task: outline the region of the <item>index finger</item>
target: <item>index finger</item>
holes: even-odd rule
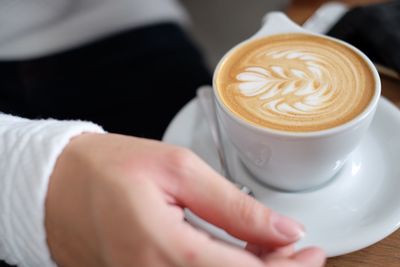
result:
[[[180,166],[180,170],[175,170],[178,177],[178,181],[179,185],[175,193],[175,197],[198,216],[219,227],[236,237],[251,243],[262,245],[269,247],[276,247],[286,245],[295,242],[304,235],[304,230],[303,226],[293,220],[272,211],[256,200],[241,192],[230,182],[215,171],[197,156],[190,152],[184,152],[175,159],[179,161],[176,166]]]

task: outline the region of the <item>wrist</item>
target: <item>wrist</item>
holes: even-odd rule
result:
[[[47,240],[51,255],[55,262],[61,266],[105,266],[100,259],[96,258],[98,246],[96,241],[96,235],[91,214],[90,200],[91,194],[90,190],[92,182],[88,173],[89,169],[86,152],[86,140],[103,134],[84,133],[73,138],[65,148],[57,160],[56,164],[50,179],[46,202],[45,226],[47,234]]]

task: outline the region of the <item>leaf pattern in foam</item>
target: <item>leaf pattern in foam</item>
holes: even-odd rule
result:
[[[239,73],[236,78],[239,82],[238,87],[242,95],[248,97],[257,97],[260,101],[262,108],[274,112],[287,115],[292,115],[301,114],[306,115],[315,113],[323,108],[330,100],[333,97],[334,93],[330,85],[329,74],[322,64],[322,60],[319,56],[308,52],[288,50],[282,50],[267,53],[263,55],[269,57],[276,63],[279,59],[290,60],[296,60],[301,63],[303,69],[293,68],[287,68],[282,62],[282,67],[278,64],[271,65],[267,67],[257,66],[246,67],[243,72]]]

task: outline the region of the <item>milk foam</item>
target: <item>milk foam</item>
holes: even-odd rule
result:
[[[296,50],[290,49],[270,52],[265,55],[265,61],[269,57],[273,59],[285,58],[289,60],[298,60],[304,62],[304,66],[309,72],[298,69],[289,67],[287,72],[284,71],[284,67],[276,65],[269,66],[268,69],[257,66],[246,67],[244,71],[235,76],[239,82],[238,87],[242,95],[249,97],[257,96],[259,100],[263,102],[263,107],[277,113],[289,116],[297,116],[297,114],[316,114],[327,105],[333,96],[333,93],[329,93],[328,86],[331,82],[330,73],[321,65],[317,62],[324,60],[317,55]],[[295,98],[298,97],[298,101],[292,101],[289,104],[286,100]],[[302,86],[296,86],[297,81]],[[316,81],[319,86],[314,86]],[[330,88],[331,92],[336,88]]]
[[[222,65],[217,72],[217,88],[223,101],[232,111],[250,122],[263,126],[292,131],[311,131],[329,128],[345,122],[354,117],[362,111],[372,98],[374,83],[373,77],[367,65],[360,56],[349,48],[333,41],[321,37],[302,34],[284,34],[258,40],[238,48]]]

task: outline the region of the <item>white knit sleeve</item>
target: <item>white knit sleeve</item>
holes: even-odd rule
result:
[[[45,210],[44,208],[49,179],[58,157],[71,138],[83,132],[104,132],[101,127],[89,122],[77,121],[31,120],[0,114],[0,258],[10,264],[20,267],[41,267],[56,266],[51,258],[47,244],[44,223]]]

